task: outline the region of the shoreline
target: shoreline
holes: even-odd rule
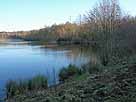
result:
[[[122,91],[125,91],[126,94],[131,95],[130,93],[134,94],[133,91],[126,91],[125,90],[127,89],[127,86],[135,90],[136,88],[129,81],[133,80],[136,72],[134,71],[136,67],[136,63],[132,64],[117,66],[114,67],[114,71],[111,70],[109,66],[109,68],[106,73],[104,70],[102,73],[94,74],[92,74],[86,77],[81,80],[70,80],[62,84],[58,85],[54,87],[49,88],[45,90],[31,92],[28,94],[23,94],[13,98],[6,100],[6,102],[14,102],[16,99],[16,101],[25,102],[29,101],[36,102],[42,102],[43,100],[47,101],[52,102],[55,100],[55,102],[66,101],[66,102],[70,102],[75,100],[75,102],[83,101],[84,99],[84,102],[88,100],[96,100],[99,102],[103,101],[101,100],[105,100],[104,102],[107,100],[115,102],[118,100],[123,101],[123,100],[127,100],[127,98],[130,100],[135,100],[136,98],[136,97],[130,98],[128,96],[124,97]],[[118,84],[121,85],[125,84],[123,80],[127,81],[128,85],[126,86],[119,87]],[[97,100],[100,99],[99,101]],[[134,81],[136,81],[135,79]],[[119,72],[121,73],[118,73]],[[114,98],[115,97],[117,98]]]

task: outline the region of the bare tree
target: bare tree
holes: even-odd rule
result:
[[[102,59],[102,63],[103,65],[107,65],[112,53],[113,53],[113,47],[116,46],[112,44],[115,44],[115,40],[116,36],[114,35],[116,35],[120,24],[121,12],[118,1],[116,0],[103,0],[98,4],[97,5],[97,6],[87,14],[87,21],[90,25],[91,32],[94,32],[95,33],[101,49],[101,54],[100,58]]]

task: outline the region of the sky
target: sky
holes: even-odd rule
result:
[[[53,24],[57,24],[64,23],[71,20],[71,22],[74,21],[76,21],[80,14],[86,14],[87,11],[95,6],[96,2],[98,2],[98,0],[0,0],[0,31],[19,31],[23,30],[25,31],[27,30],[38,29],[42,28],[46,26],[50,26]],[[136,0],[120,0],[120,2],[121,8],[122,8],[128,13],[132,15],[136,15],[136,10],[135,3],[136,5]]]

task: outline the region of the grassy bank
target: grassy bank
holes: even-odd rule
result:
[[[127,63],[123,65],[117,65],[112,67],[108,67],[104,70],[101,72],[93,74],[87,73],[82,74],[78,76],[73,76],[73,78],[69,80],[65,81],[66,82],[57,86],[46,89],[40,91],[30,92],[26,94],[22,94],[9,99],[8,98],[6,102],[135,102],[136,100],[136,63],[135,61],[133,62]]]

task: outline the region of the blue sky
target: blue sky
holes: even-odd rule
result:
[[[0,31],[10,31],[25,30],[38,29],[43,27],[46,25],[48,26],[53,24],[55,23],[59,24],[60,23],[64,23],[67,21],[69,21],[71,15],[72,22],[73,21],[75,21],[77,17],[81,14],[85,14],[88,10],[94,6],[98,0],[0,0]],[[136,0],[120,0],[121,7],[130,14],[132,15],[136,15],[136,8],[135,6]]]

